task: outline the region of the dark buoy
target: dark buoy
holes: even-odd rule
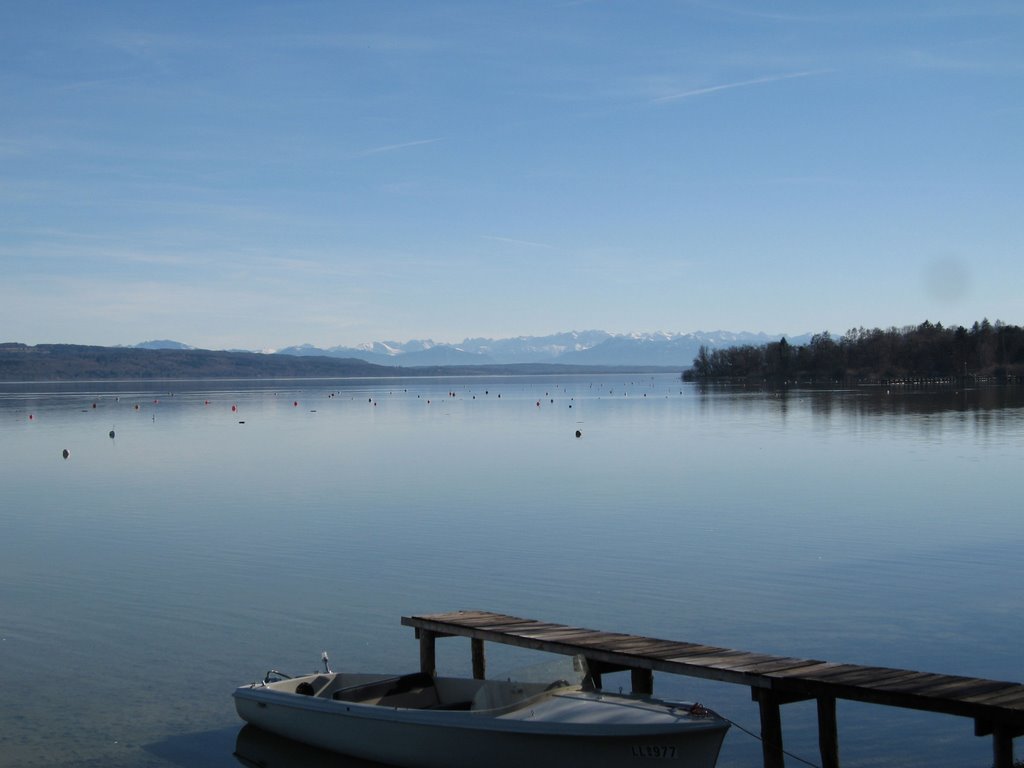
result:
[[[62,454],[62,455],[64,459],[68,459],[70,455],[70,451],[67,449],[63,449]]]
[[[108,432],[110,438],[113,439],[115,438],[115,432],[114,430],[110,430],[109,433]]]
[[[579,430],[576,430],[575,435],[577,438],[581,438],[582,434],[583,433]]]

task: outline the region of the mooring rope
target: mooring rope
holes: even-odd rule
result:
[[[733,726],[750,736],[759,741],[765,743],[764,737],[746,728],[733,720],[718,713],[715,713],[720,717],[728,722]],[[792,758],[812,768],[820,768],[822,767],[797,755],[782,748],[782,753],[787,757]]]

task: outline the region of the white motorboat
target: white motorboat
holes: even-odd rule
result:
[[[689,768],[712,768],[730,723],[699,704],[662,701],[653,697],[596,690],[588,685],[581,659],[574,660],[575,674],[532,683],[520,675],[494,680],[436,677],[423,673],[399,675],[334,673],[325,660],[325,672],[292,678],[277,672],[269,672],[263,681],[237,688],[233,694],[238,714],[248,723],[280,736],[342,754],[408,768],[465,768],[580,765],[589,768],[644,765],[654,758],[658,764]]]

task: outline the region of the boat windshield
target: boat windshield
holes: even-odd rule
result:
[[[582,656],[571,657],[561,656],[553,660],[509,671],[486,682],[477,691],[472,702],[471,709],[478,711],[500,709],[516,705],[547,690],[574,685],[581,685],[587,674],[587,664]]]
[[[560,656],[538,663],[514,669],[499,675],[495,675],[495,679],[521,683],[539,683],[550,685],[556,682],[561,682],[565,685],[581,685],[588,673],[586,659],[581,655],[573,656]]]

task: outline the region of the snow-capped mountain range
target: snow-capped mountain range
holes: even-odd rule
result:
[[[520,337],[500,339],[468,338],[457,344],[436,343],[431,340],[383,341],[351,347],[341,346],[322,348],[306,344],[274,350],[280,354],[353,358],[383,365],[403,366],[466,365],[533,363],[549,363],[612,366],[628,365],[689,367],[702,344],[712,349],[748,344],[757,345],[779,340],[782,336],[761,333],[714,331],[716,332],[611,334],[602,330],[568,332],[538,337]],[[809,342],[810,334],[786,338],[792,344],[800,345]]]
[[[600,366],[662,366],[686,368],[690,366],[701,345],[714,349],[747,344],[760,345],[780,339],[780,334],[720,331],[684,333],[657,332],[653,333],[615,334],[597,330],[567,332],[538,337],[528,336],[501,339],[469,338],[458,344],[436,343],[432,340],[380,341],[354,346],[337,346],[325,348],[304,344],[263,352],[301,356],[320,356],[357,359],[382,365],[410,367],[420,366],[549,363]],[[169,340],[155,340],[136,344],[136,348],[157,349],[195,349],[187,344]],[[810,341],[810,334],[786,338],[791,344],[800,345]]]

